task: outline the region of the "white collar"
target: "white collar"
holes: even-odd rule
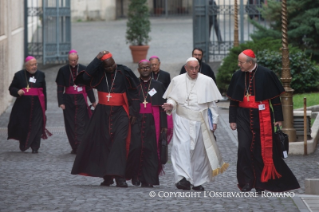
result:
[[[252,67],[254,68],[247,72],[251,72],[256,68],[257,64],[254,65],[256,66]]]

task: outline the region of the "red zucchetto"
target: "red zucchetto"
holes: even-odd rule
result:
[[[112,54],[110,53],[106,54],[105,53],[101,59],[103,61],[107,59],[112,57]]]
[[[241,52],[247,56],[252,57],[250,58],[255,58],[255,56],[254,52],[250,49],[247,49],[243,51],[244,52]]]

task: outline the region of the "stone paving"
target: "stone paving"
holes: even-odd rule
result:
[[[0,117],[0,212],[51,211],[246,211],[285,211],[289,212],[296,211],[310,211],[306,207],[302,209],[298,203],[302,204],[302,200],[297,196],[304,194],[304,178],[315,178],[319,176],[318,161],[319,152],[318,147],[314,154],[306,156],[289,156],[286,162],[295,174],[301,186],[298,190],[292,191],[296,194],[297,202],[294,198],[286,197],[218,197],[221,193],[216,192],[235,192],[235,194],[240,195],[237,185],[236,174],[236,166],[237,148],[236,133],[230,130],[228,124],[228,110],[220,108],[220,120],[216,134],[217,142],[224,160],[231,164],[226,172],[216,177],[215,181],[205,185],[206,192],[183,192],[175,187],[173,181],[173,170],[170,161],[165,165],[165,175],[160,177],[160,185],[153,188],[133,187],[129,181],[129,188],[118,188],[114,186],[106,187],[99,186],[101,179],[92,177],[76,176],[70,174],[75,156],[70,154],[71,149],[68,143],[64,128],[62,111],[57,107],[55,79],[59,66],[51,66],[42,68],[46,75],[48,94],[47,127],[54,135],[47,140],[43,140],[38,154],[31,154],[30,149],[24,153],[19,151],[18,142],[13,140],[6,140],[7,134],[6,128],[11,110],[10,106]],[[80,62],[86,64],[102,49],[110,50],[115,56],[115,60],[119,60],[136,71],[136,64],[131,63],[131,58],[126,47],[122,45],[123,39],[113,43],[111,38],[122,37],[125,30],[125,22],[123,21],[74,23],[72,28],[73,42],[73,47],[79,51],[81,57]],[[158,47],[158,52],[153,49],[149,55],[158,54],[162,59],[162,67],[170,72],[173,76],[177,74],[181,66],[191,52],[192,38],[190,34],[192,28],[191,21],[187,19],[154,19],[152,23],[152,33],[154,47]],[[110,27],[116,34],[105,33]],[[83,37],[92,37],[92,45],[90,40],[83,41]],[[96,36],[101,32],[104,36]],[[103,41],[103,37],[110,38]],[[161,42],[156,40],[162,38]],[[80,36],[83,31],[84,36]],[[105,42],[102,46],[101,42]],[[159,47],[163,44],[163,48]]]

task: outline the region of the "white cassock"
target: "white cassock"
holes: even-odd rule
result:
[[[173,105],[173,116],[174,128],[172,142],[171,159],[175,175],[175,183],[180,181],[184,176],[193,186],[203,185],[204,183],[213,181],[214,177],[226,170],[229,164],[223,162],[217,146],[212,132],[209,127],[208,116],[208,108],[212,111],[213,123],[217,125],[218,119],[217,107],[215,101],[223,98],[222,97],[214,82],[211,78],[199,73],[197,79],[192,79],[186,73],[173,78],[163,97],[168,103]]]

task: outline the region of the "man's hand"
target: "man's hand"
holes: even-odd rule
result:
[[[109,53],[110,52],[105,50],[100,52],[99,52],[97,56],[97,59],[101,59],[104,55]]]
[[[279,125],[280,128],[282,125],[282,121],[277,121],[279,122],[275,122],[275,126]]]
[[[65,105],[63,103],[62,105],[61,103],[60,108],[64,110],[65,109]]]
[[[173,110],[173,105],[168,103],[164,103],[162,106],[162,107],[166,113],[168,111],[169,112]]]
[[[135,116],[131,116],[130,119],[131,126],[132,125],[134,125],[136,121],[136,117]]]
[[[95,103],[92,103],[92,105],[95,109],[97,104],[97,103],[93,102]]]
[[[217,124],[213,124],[213,130],[210,131],[214,132],[217,128]]]
[[[24,95],[25,91],[24,93],[24,90],[20,89],[18,92],[19,97],[20,96]]]
[[[161,131],[161,133],[164,132],[166,133],[167,132],[167,128],[162,128]]]
[[[236,130],[237,128],[237,124],[235,123],[230,123],[230,127],[232,130]]]

